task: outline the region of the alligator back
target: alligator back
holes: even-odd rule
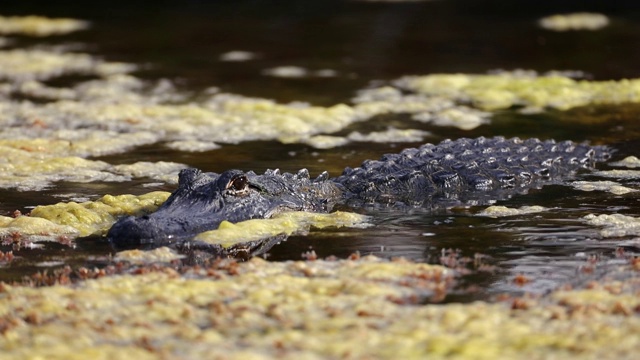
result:
[[[590,146],[569,141],[559,142],[534,139],[522,140],[518,138],[506,139],[502,137],[487,138],[481,137],[473,139],[446,140],[437,145],[427,144],[417,148],[404,149],[401,153],[384,155],[379,161],[368,160],[356,169],[346,168],[341,176],[333,180],[345,191],[346,202],[352,205],[360,203],[384,203],[429,206],[435,204],[446,206],[459,202],[476,203],[505,198],[543,184],[558,182],[572,176],[578,169],[591,168],[598,162],[610,158],[611,150],[603,146]]]

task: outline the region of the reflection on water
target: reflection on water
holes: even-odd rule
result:
[[[37,8],[40,15],[75,17],[92,21],[92,30],[59,38],[51,43],[76,43],[106,59],[144,65],[136,75],[148,79],[170,78],[187,95],[214,86],[225,92],[274,99],[281,102],[304,101],[326,106],[348,101],[360,89],[405,75],[444,72],[484,73],[494,69],[579,70],[596,80],[638,76],[640,13],[625,2],[585,9],[578,0],[551,6],[535,2],[477,1],[444,1],[404,4],[377,4],[343,1],[283,2],[279,5],[245,1],[214,2],[188,1],[176,6],[105,5],[64,7],[45,1]],[[471,275],[459,282],[462,289],[475,284],[481,291],[456,300],[483,298],[502,292],[545,292],[563,283],[573,283],[593,273],[582,271],[594,255],[615,262],[616,247],[624,246],[631,254],[640,251],[637,242],[600,239],[593,227],[580,220],[585,214],[623,211],[638,217],[637,194],[620,196],[599,192],[586,193],[561,186],[551,186],[499,203],[508,206],[539,205],[551,208],[550,212],[495,219],[474,216],[482,207],[433,212],[423,211],[363,211],[373,216],[374,228],[316,230],[305,236],[293,236],[270,251],[269,260],[300,259],[302,253],[312,249],[320,256],[346,257],[353,252],[439,263],[445,249],[457,249],[464,258],[484,254],[484,264],[493,271],[482,271],[470,264]],[[494,135],[567,139],[613,144],[620,150],[616,158],[640,153],[640,145],[633,141],[640,133],[638,105],[609,105],[530,114],[507,110],[495,113],[490,123],[468,131],[419,123],[401,115],[386,115],[349,126],[345,131],[384,131],[391,125],[400,128],[419,128],[432,134],[427,140],[434,143],[446,138],[490,136]],[[314,176],[327,169],[335,177],[343,168],[418,144],[353,143],[322,151],[302,144],[283,144],[273,141],[251,141],[200,153],[180,152],[157,144],[138,147],[131,152],[95,158],[115,165],[141,161],[173,161],[216,172],[232,168],[261,172],[272,167],[291,172],[306,166]],[[82,239],[73,246],[46,243],[37,248],[15,250],[16,259],[3,267],[0,281],[63,265],[98,266],[108,263],[112,250],[103,239]],[[140,194],[155,190],[172,190],[170,185],[145,186],[152,180],[140,179],[125,183],[58,183],[42,192],[0,191],[0,211],[4,215],[71,198],[95,198],[105,194]],[[610,26],[596,32],[552,33],[536,26],[537,19],[548,14],[578,10],[602,11],[613,18]],[[293,65],[318,75],[321,70],[336,76],[266,77],[263,70]],[[3,15],[31,13],[36,8],[24,5],[0,5]],[[221,61],[220,56],[235,50],[254,54],[243,61]],[[521,273],[532,281],[518,285],[513,278]],[[638,180],[625,180],[626,187],[639,188]]]

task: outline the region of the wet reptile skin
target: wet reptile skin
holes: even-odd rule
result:
[[[406,149],[398,154],[389,154],[376,161],[367,160],[358,168],[346,168],[340,177],[330,179],[326,172],[311,180],[305,168],[294,174],[268,171],[261,175],[232,169],[221,174],[203,173],[196,169],[186,169],[181,172],[178,188],[155,213],[139,217],[125,217],[116,222],[107,235],[113,244],[120,247],[133,247],[138,245],[184,241],[203,231],[216,229],[223,220],[234,222],[257,218],[268,218],[279,212],[300,210],[322,212],[328,212],[338,203],[353,207],[362,206],[424,207],[429,208],[445,207],[461,203],[484,203],[505,198],[545,184],[559,182],[573,176],[577,170],[592,168],[596,163],[610,158],[611,150],[603,146],[591,146],[567,141],[561,142],[549,141],[496,138],[446,140],[437,145],[429,144],[416,148]]]

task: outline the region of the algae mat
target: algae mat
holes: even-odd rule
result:
[[[583,73],[553,71],[546,73],[518,70],[484,74],[452,74],[444,73],[402,77],[362,89],[348,102],[322,106],[301,102],[282,103],[269,99],[222,92],[212,86],[197,92],[186,91],[170,79],[150,80],[138,76],[146,66],[139,64],[108,61],[87,51],[91,44],[47,44],[45,37],[87,29],[92,24],[82,20],[0,16],[0,34],[16,34],[37,37],[40,46],[33,47],[22,38],[1,38],[0,61],[0,150],[7,156],[0,160],[0,189],[41,190],[52,187],[57,182],[124,182],[142,178],[175,184],[178,170],[187,165],[163,162],[113,165],[90,157],[129,153],[138,146],[153,145],[186,153],[208,152],[228,145],[256,141],[277,141],[284,144],[302,143],[319,149],[345,146],[350,143],[393,143],[430,141],[447,128],[469,131],[492,123],[492,118],[498,111],[519,109],[526,114],[583,107],[640,103],[640,80],[636,78],[605,81],[586,80]],[[416,121],[402,125],[392,120],[384,131],[351,130],[358,124],[389,114],[406,114]],[[424,131],[424,123],[435,131]],[[65,86],[53,85],[61,81]]]
[[[504,358],[632,358],[637,351],[639,330],[638,261],[632,259],[623,282],[604,283],[579,291],[557,291],[541,299],[517,298],[501,303],[423,305],[423,300],[443,298],[453,280],[450,270],[423,264],[368,258],[357,260],[268,263],[259,259],[240,264],[229,261],[176,273],[169,265],[145,265],[133,273],[35,289],[4,285],[0,294],[0,349],[6,358],[338,358],[420,358],[429,357]],[[0,110],[0,149],[6,155],[0,162],[0,188],[39,191],[65,183],[150,181],[175,184],[176,173],[186,164],[147,161],[119,165],[93,158],[116,154],[130,154],[137,146],[152,145],[181,152],[205,152],[255,140],[307,144],[320,149],[343,146],[353,142],[416,142],[481,127],[483,134],[494,125],[494,115],[519,110],[525,117],[552,111],[560,121],[603,104],[616,109],[604,119],[616,118],[626,103],[640,103],[640,80],[591,81],[577,73],[509,71],[487,74],[427,74],[386,81],[361,90],[347,103],[324,106],[295,102],[287,104],[268,99],[223,93],[211,87],[195,94],[168,80],[147,80],[138,75],[146,65],[109,61],[91,52],[92,45],[54,43],[34,45],[20,36],[0,39]],[[39,207],[30,217],[0,218],[3,233],[13,240],[19,235],[34,241],[55,240],[65,243],[77,235],[102,234],[119,215],[153,210],[169,194],[156,192],[157,197],[106,196],[96,202]],[[61,34],[88,28],[88,22],[66,19],[0,18],[0,33],[39,36]],[[391,122],[386,129],[354,127],[359,123],[396,112],[407,114],[415,121],[409,124]],[[575,188],[603,190],[618,194],[631,191],[615,182],[575,182]],[[548,208],[492,208],[491,217],[519,215]],[[166,250],[138,254],[141,262],[177,259],[176,254]],[[636,229],[636,217],[616,217],[615,222],[628,232]],[[577,220],[597,226],[613,223],[604,214]],[[600,236],[617,233],[607,225]],[[284,69],[283,64],[270,64],[269,69]],[[14,255],[0,253],[0,263]],[[115,261],[130,259],[120,252]],[[299,68],[314,76],[321,72]],[[419,128],[393,128],[399,125]]]
[[[5,359],[41,358],[55,359],[116,358],[246,359],[277,358],[305,359],[324,358],[381,358],[394,359],[462,357],[483,359],[506,358],[632,358],[640,345],[640,338],[628,334],[640,333],[640,297],[628,289],[638,289],[638,283],[621,283],[579,291],[558,291],[543,301],[520,298],[497,304],[478,302],[470,304],[421,305],[422,300],[442,297],[453,281],[452,272],[442,267],[401,261],[388,261],[372,257],[350,260],[325,260],[270,263],[257,258],[246,263],[224,262],[179,273],[169,267],[141,268],[136,275],[119,275],[83,281],[75,285],[57,285],[38,289],[5,285],[0,296],[0,348]]]

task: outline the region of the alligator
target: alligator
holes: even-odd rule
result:
[[[429,208],[448,207],[458,204],[480,204],[506,198],[546,184],[561,182],[571,177],[579,170],[593,168],[595,164],[609,158],[613,150],[605,146],[596,146],[568,141],[561,142],[499,137],[489,138],[482,137],[474,139],[445,140],[437,145],[427,144],[417,148],[406,149],[397,154],[386,154],[379,160],[366,160],[357,168],[346,168],[340,176],[331,179],[326,171],[312,180],[307,170],[303,169],[294,174],[269,169],[263,174],[231,170],[220,173],[205,173],[193,167],[180,171],[178,187],[156,212],[138,217],[131,216],[118,219],[106,236],[115,247],[130,248],[149,244],[186,242],[200,232],[216,229],[224,219],[233,223],[256,218],[269,218],[278,213],[286,211],[329,212],[338,204],[353,208],[365,206],[418,207]]]

